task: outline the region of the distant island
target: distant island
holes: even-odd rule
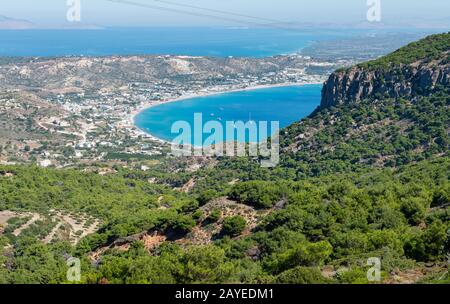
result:
[[[75,24],[69,23],[57,25],[43,25],[32,22],[28,20],[12,18],[5,16],[0,15],[0,30],[34,30],[38,29],[43,30],[49,29],[70,30],[76,29],[85,30],[95,30],[104,29],[104,27],[89,24],[77,23]]]
[[[32,29],[36,27],[36,25],[30,21],[18,19],[10,18],[0,15],[0,30],[13,29]]]

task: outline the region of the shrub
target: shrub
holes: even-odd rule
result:
[[[294,244],[294,247],[282,253],[271,256],[270,260],[267,261],[266,266],[271,272],[277,274],[294,267],[301,266],[307,266],[314,267],[322,265],[329,258],[333,251],[333,248],[327,240],[315,243],[308,243]]]
[[[207,190],[203,192],[198,196],[197,201],[199,202],[200,206],[202,206],[206,204],[215,198],[218,197],[218,193],[216,191],[212,190]]]
[[[246,227],[246,220],[241,216],[235,216],[231,217],[225,218],[222,229],[222,233],[225,235],[232,236],[236,236],[242,233]]]
[[[180,215],[170,224],[171,228],[181,233],[187,233],[191,231],[194,226],[195,228],[196,222],[191,216],[186,216]]]
[[[182,206],[182,211],[185,212],[191,212],[197,209],[198,209],[199,205],[198,202],[194,200],[191,200],[187,202]]]
[[[276,279],[276,283],[287,284],[320,284],[327,283],[328,280],[323,277],[319,269],[314,267],[304,267],[300,266],[295,268],[288,270],[280,274]]]
[[[402,212],[408,220],[409,223],[413,225],[417,225],[418,224],[424,219],[426,210],[425,207],[425,203],[423,199],[421,198],[416,198],[412,197],[408,199],[410,200],[404,201],[401,205],[401,210]]]
[[[198,221],[203,217],[203,213],[201,209],[196,210],[192,215],[192,218],[197,221]]]
[[[281,200],[283,194],[280,186],[269,182],[255,181],[250,182],[246,182],[235,185],[228,196],[232,199],[242,203],[254,206],[258,208],[270,208],[276,203]]]
[[[209,221],[212,222],[217,222],[221,217],[221,213],[220,209],[214,209],[210,214],[208,218]]]
[[[450,188],[449,184],[446,184],[446,187],[442,186],[442,187],[435,191],[432,202],[431,207],[436,207],[443,206],[450,203]]]
[[[183,266],[181,272],[181,281],[184,283],[222,283],[227,282],[235,271],[235,269],[232,263],[228,262],[225,256],[225,251],[214,246],[198,246],[189,248],[182,258],[182,262]]]

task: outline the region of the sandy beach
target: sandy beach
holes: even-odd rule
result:
[[[323,82],[307,82],[303,83],[288,83],[265,85],[261,85],[242,88],[238,88],[220,91],[200,92],[194,94],[190,94],[184,95],[180,97],[172,99],[155,101],[151,101],[147,104],[131,112],[134,121],[135,116],[144,110],[155,106],[167,103],[176,102],[188,99],[211,96],[221,94],[246,91],[251,91],[260,89],[264,89],[281,87],[298,86],[319,84],[323,84]]]
[[[243,88],[236,88],[220,91],[214,91],[200,92],[193,94],[188,94],[177,98],[165,100],[155,101],[151,101],[144,105],[132,111],[127,120],[132,125],[139,130],[139,133],[156,141],[165,143],[170,144],[170,143],[154,136],[136,126],[135,121],[135,117],[141,112],[152,107],[168,103],[177,102],[189,99],[203,97],[211,96],[221,94],[246,91],[251,91],[261,89],[275,88],[280,87],[299,86],[317,84],[322,84],[322,82],[306,82],[304,83],[283,83],[279,84],[263,85],[251,86]]]

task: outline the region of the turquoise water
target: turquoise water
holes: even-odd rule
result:
[[[320,103],[322,85],[305,85],[301,86],[278,87],[226,93],[195,98],[159,105],[144,110],[135,117],[135,126],[156,137],[168,141],[173,140],[180,133],[172,134],[171,129],[173,123],[177,121],[187,121],[194,131],[194,113],[202,113],[203,125],[208,121],[218,121],[226,131],[226,121],[241,121],[245,122],[254,121],[258,126],[260,121],[268,121],[270,126],[270,121],[279,121],[279,127],[283,128],[311,114]],[[224,140],[230,140],[234,134],[224,134]],[[198,146],[202,145],[192,139],[191,144]],[[203,133],[203,140],[210,135]],[[275,131],[269,128],[268,135]],[[247,135],[245,142],[250,141]],[[258,138],[259,142],[266,138]]]
[[[280,29],[210,28],[192,28],[186,27],[156,28],[111,28],[99,30],[0,30],[0,56],[73,56],[78,55],[93,56],[116,55],[164,54],[202,56],[217,56],[222,57],[231,56],[261,57],[296,52],[315,41],[328,40],[358,35],[358,31],[330,30],[312,30],[290,31]]]

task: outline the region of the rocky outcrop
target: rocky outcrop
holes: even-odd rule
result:
[[[389,69],[372,69],[365,67],[357,66],[344,71],[338,71],[332,74],[324,85],[322,92],[321,108],[325,108],[339,104],[357,102],[367,99],[394,98],[407,98],[419,95],[430,94],[438,85],[450,87],[450,66],[448,57],[450,54],[448,51],[440,60],[428,62],[426,61],[419,61],[412,64],[393,67]]]

